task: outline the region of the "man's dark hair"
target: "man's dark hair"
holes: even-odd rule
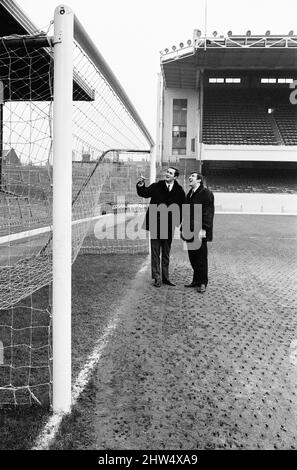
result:
[[[180,176],[178,175],[180,174],[178,169],[174,167],[170,166],[171,167],[167,167],[173,169],[175,172],[174,176],[176,177]]]

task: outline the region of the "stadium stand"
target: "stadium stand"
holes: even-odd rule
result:
[[[207,183],[214,191],[234,193],[297,193],[297,160],[296,156],[297,136],[297,106],[292,102],[291,95],[297,75],[296,36],[292,30],[287,34],[266,34],[252,35],[250,31],[237,35],[229,31],[227,35],[203,35],[200,30],[193,30],[193,39],[174,47],[161,50],[161,67],[160,94],[162,101],[159,107],[159,132],[158,159],[165,167],[165,162],[179,167],[184,185],[188,175],[194,171],[201,171],[206,178]]]

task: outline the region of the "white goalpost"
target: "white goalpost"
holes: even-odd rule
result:
[[[73,39],[74,17],[73,12],[66,6],[58,6],[55,11],[54,22],[54,95],[53,130],[53,408],[55,412],[59,411],[68,412],[71,406],[71,273],[72,241],[72,108],[73,86]]]
[[[143,213],[132,212],[131,206],[140,206],[134,184],[141,173],[152,182],[156,177],[153,139],[119,82],[68,5],[59,5],[54,12],[54,35],[32,34],[37,29],[32,26],[25,36],[0,36],[0,145],[1,149],[0,160],[0,407],[29,404],[50,405],[55,413],[68,413],[71,407],[72,362],[71,319],[71,268],[78,254],[135,253],[147,253],[148,239],[128,238],[124,228],[131,221],[141,219]],[[98,239],[95,224],[113,219],[120,225],[118,238]],[[124,199],[123,209],[117,209],[117,201]]]

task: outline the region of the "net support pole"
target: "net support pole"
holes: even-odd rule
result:
[[[151,147],[150,156],[150,184],[154,183],[156,180],[156,147],[155,145]]]
[[[199,87],[199,120],[198,124],[199,128],[199,138],[197,143],[198,145],[198,152],[199,168],[199,172],[202,173],[203,161],[203,154],[202,156],[203,150],[203,122],[204,116],[203,118],[204,97],[204,70],[201,70],[200,74]]]
[[[163,100],[163,81],[162,74],[160,73],[158,74],[157,93],[157,112],[156,135],[156,162],[157,166],[161,166],[163,159],[163,112],[164,114],[163,107],[164,107]]]
[[[65,5],[60,5],[55,9],[54,22],[54,102],[53,125],[53,408],[54,412],[69,412],[71,407],[71,268],[72,246],[71,221],[72,217],[72,110],[73,88],[73,41],[74,15],[70,8]]]
[[[157,155],[158,149],[156,144],[151,140],[150,145],[150,184],[156,182],[157,170],[156,166],[157,164]],[[157,115],[158,113],[158,103],[157,105]],[[157,134],[158,136],[158,131]]]

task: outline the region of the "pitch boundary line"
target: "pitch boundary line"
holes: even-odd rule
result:
[[[22,232],[14,233],[0,237],[0,245],[3,244],[28,238],[40,235],[52,231],[52,226],[44,226],[46,227],[42,227],[27,231]],[[91,221],[98,220],[103,217],[105,217],[109,215],[109,214],[105,215],[95,216],[91,218],[89,218],[76,220],[72,222],[72,225],[75,225]]]

